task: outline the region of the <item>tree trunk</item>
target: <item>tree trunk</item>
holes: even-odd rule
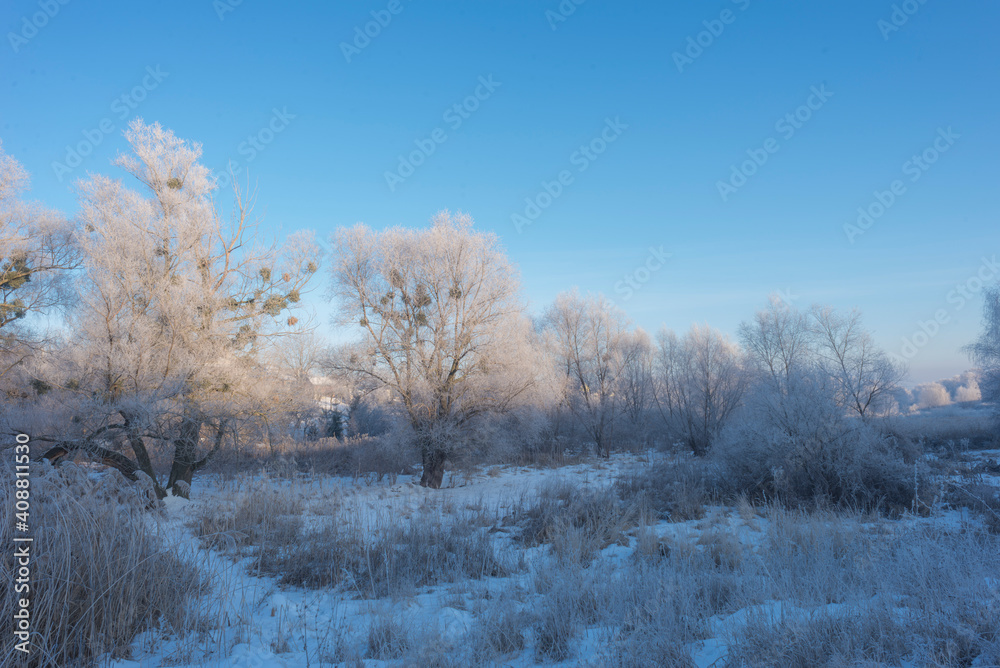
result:
[[[201,420],[191,417],[185,417],[181,424],[179,437],[174,440],[174,458],[167,486],[175,496],[188,497],[196,462],[196,450],[200,435],[202,424]],[[178,486],[179,482],[186,483]]]
[[[137,421],[134,416],[122,411],[122,415],[125,419],[126,433],[127,439],[133,451],[139,470],[142,470],[149,477],[153,484],[155,493],[160,500],[166,497],[166,490],[159,485],[144,441],[136,426]]]
[[[435,489],[440,489],[442,483],[445,470],[445,463],[446,455],[438,449],[434,448],[433,445],[428,445],[422,448],[422,459],[423,469],[421,481],[421,486]]]
[[[138,434],[131,432],[128,435],[128,439],[139,464],[138,468],[144,472],[152,481],[154,490],[157,498],[162,499],[166,497],[166,490],[159,485],[143,440]]]

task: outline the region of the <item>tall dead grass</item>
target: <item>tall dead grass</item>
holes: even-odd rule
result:
[[[6,665],[63,667],[88,664],[97,656],[108,653],[127,658],[134,636],[147,629],[158,628],[165,633],[184,633],[195,622],[189,604],[203,589],[203,579],[195,563],[184,559],[151,532],[143,510],[146,500],[114,470],[97,477],[72,463],[58,468],[36,466],[31,477],[30,515],[32,560],[30,567],[31,654],[24,660],[13,647],[16,640],[11,626],[18,599],[26,595],[6,586],[0,613],[0,651]],[[5,514],[0,540],[5,546],[13,545],[14,509],[12,474],[5,470],[0,487],[0,498]],[[15,580],[10,557],[0,560],[0,579],[10,584]]]

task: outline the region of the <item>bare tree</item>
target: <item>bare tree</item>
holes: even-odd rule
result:
[[[738,347],[718,331],[710,328],[694,326],[685,337],[684,344],[687,365],[684,380],[687,387],[685,419],[688,441],[696,453],[702,454],[707,450],[714,438],[741,401],[746,385],[746,379]]]
[[[331,294],[339,303],[339,322],[360,327],[364,339],[351,353],[335,359],[336,371],[366,375],[379,386],[389,388],[405,413],[421,453],[423,468],[421,485],[438,489],[442,483],[446,460],[463,441],[463,432],[478,418],[509,411],[537,387],[539,367],[530,324],[520,300],[518,277],[494,235],[474,231],[471,217],[440,212],[428,230],[393,228],[378,233],[363,225],[339,230],[333,240],[336,250],[332,273]]]
[[[865,420],[883,412],[892,393],[906,374],[905,366],[895,362],[882,350],[878,348],[869,332],[863,329],[860,313],[855,310],[845,316],[836,313],[832,308],[815,306],[810,312],[810,328],[814,338],[814,350],[824,371],[835,380],[838,388],[836,400],[839,404]]]
[[[975,364],[981,368],[980,387],[984,399],[995,401],[1000,400],[1000,286],[988,286],[984,291],[983,324],[983,331],[975,342],[965,347],[965,350]]]
[[[37,349],[39,341],[26,323],[26,317],[32,314],[44,314],[67,302],[69,274],[79,263],[79,254],[72,239],[73,227],[61,214],[23,200],[22,196],[28,185],[28,174],[13,157],[5,154],[0,145],[0,378],[21,363]]]
[[[286,334],[274,340],[272,350],[272,358],[279,368],[291,375],[297,383],[302,384],[309,383],[311,374],[320,369],[324,357],[327,353],[327,344],[323,337],[316,333],[315,328],[296,322]]]
[[[622,408],[622,397],[619,392],[619,377],[623,370],[622,359],[623,345],[627,332],[626,316],[602,295],[582,297],[574,291],[560,294],[546,312],[545,325],[553,334],[554,353],[558,368],[567,376],[567,403],[595,445],[599,456],[608,457],[615,437],[615,432]]]
[[[661,415],[670,430],[678,434],[696,454],[704,454],[725,423],[740,404],[747,382],[741,353],[737,346],[718,331],[707,327],[694,326],[681,340],[672,332],[665,330],[660,333],[656,369],[656,388],[655,399]]]
[[[740,339],[751,365],[781,392],[786,393],[798,370],[811,362],[810,333],[806,317],[775,296],[771,296],[767,307],[756,312],[753,320],[741,324],[739,330]]]
[[[62,446],[83,448],[103,456],[115,455],[126,472],[141,470],[156,480],[148,448],[171,448],[172,464],[166,487],[182,494],[190,485],[193,473],[205,465],[234,429],[237,416],[259,414],[268,404],[260,397],[266,372],[258,357],[265,341],[283,329],[282,314],[299,302],[301,291],[317,268],[318,250],[308,234],[293,235],[283,246],[261,244],[249,206],[238,192],[234,216],[228,223],[221,221],[212,198],[215,185],[208,170],[199,163],[200,146],[178,139],[168,130],[136,120],[125,133],[134,154],[121,156],[114,162],[137,180],[146,192],[131,191],[123,182],[95,175],[81,185],[81,222],[85,225],[78,241],[84,257],[85,275],[79,290],[79,307],[74,321],[78,375],[68,389],[86,398],[77,417],[90,423],[86,437]],[[134,460],[115,450],[128,447]],[[207,441],[208,452],[199,452],[202,439]]]
[[[663,422],[669,432],[674,430],[680,415],[683,399],[682,395],[683,391],[680,380],[684,364],[682,342],[674,331],[664,328],[657,334],[657,346],[654,353],[653,372],[653,400]]]
[[[648,436],[648,418],[654,402],[653,386],[654,382],[654,349],[649,335],[641,328],[625,334],[622,338],[619,362],[618,383],[623,415],[634,439],[642,440]]]

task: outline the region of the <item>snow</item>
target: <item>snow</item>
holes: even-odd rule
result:
[[[240,483],[208,476],[195,481],[192,500],[167,496],[161,511],[150,515],[151,526],[170,543],[194,557],[211,581],[212,589],[199,600],[199,613],[212,622],[203,633],[180,637],[149,630],[134,641],[131,660],[109,660],[108,665],[120,668],[171,666],[301,667],[336,664],[338,649],[364,655],[369,627],[375,619],[395,618],[408,627],[412,637],[427,636],[446,652],[460,650],[475,622],[477,601],[528,588],[531,576],[551,560],[546,547],[522,549],[527,568],[510,576],[426,587],[400,599],[367,600],[356,598],[350,591],[316,590],[279,586],[274,578],[247,573],[246,563],[202,547],[187,524],[202,506],[227,503]],[[658,456],[651,452],[643,455],[616,454],[609,460],[576,464],[560,468],[498,467],[464,474],[448,472],[442,490],[423,489],[412,476],[399,476],[395,483],[367,483],[363,480],[303,475],[268,480],[286,495],[301,499],[307,529],[323,521],[335,510],[357,518],[367,531],[375,531],[386,517],[409,518],[426,511],[440,512],[442,517],[465,510],[496,509],[500,517],[530,501],[545,485],[560,481],[597,489],[612,483],[617,477]],[[675,523],[661,522],[645,529],[674,544],[687,543],[701,550],[700,537],[720,533],[733,538],[747,551],[758,549],[768,527],[768,519],[732,508],[711,507],[702,519]],[[689,647],[697,667],[717,666],[726,655],[726,637],[751,619],[842,613],[846,606],[834,603],[810,609],[782,601],[766,601],[710,620],[711,637]],[[608,629],[586,628],[576,636],[570,659],[550,665],[574,666],[600,665],[600,652],[608,637]],[[969,525],[968,513],[947,510],[932,518],[909,517],[879,531],[902,531],[929,524],[957,530]],[[595,573],[612,573],[628,564],[638,543],[634,532],[627,545],[612,544],[602,550],[596,560]],[[504,658],[504,666],[536,666],[530,631],[525,649]],[[510,544],[511,537],[504,527],[494,527],[493,539]],[[364,666],[399,665],[389,661],[364,660]],[[985,581],[986,588],[1000,588],[1000,579]]]

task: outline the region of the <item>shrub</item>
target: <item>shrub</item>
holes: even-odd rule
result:
[[[349,434],[353,435],[377,437],[387,433],[393,428],[397,421],[397,416],[393,415],[387,407],[370,398],[365,398],[356,402],[352,407],[347,424]]]
[[[417,460],[414,449],[396,431],[376,437],[366,435],[350,436],[345,439],[321,438],[314,442],[298,444],[288,451],[286,461],[294,463],[294,472],[342,475],[381,481],[388,475],[393,482],[397,474],[413,472],[412,464]],[[273,471],[282,465],[268,462],[265,467]]]
[[[720,477],[730,498],[744,494],[753,501],[776,497],[788,503],[824,502],[867,509],[881,507],[895,513],[910,507],[915,491],[914,468],[906,465],[903,454],[891,439],[884,436],[869,422],[847,417],[819,381],[803,380],[788,396],[763,390],[724,431],[713,449],[712,459],[720,468]],[[926,473],[918,469],[918,481]]]

